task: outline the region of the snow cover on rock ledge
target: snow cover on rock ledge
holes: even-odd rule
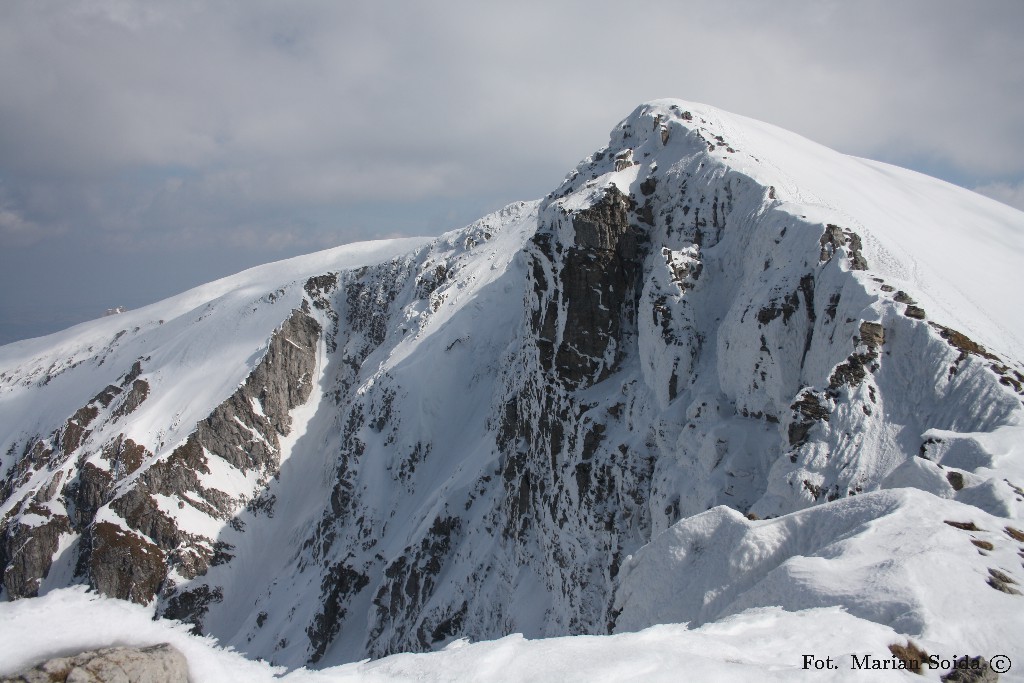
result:
[[[970,331],[984,345],[1014,357],[1024,345],[1024,319],[1013,295],[1024,283],[1024,212],[955,185],[916,172],[875,161],[843,155],[776,126],[707,106],[671,100],[654,101],[637,110],[655,114],[676,107],[688,110],[702,125],[692,127],[709,133],[715,148],[709,155],[724,166],[747,175],[765,187],[773,188],[777,206],[797,217],[840,223],[862,236],[865,256],[872,272],[898,288],[914,293],[923,307]]]
[[[49,430],[91,399],[99,388],[113,383],[139,358],[148,357],[150,396],[134,415],[127,435],[154,452],[163,445],[177,443],[216,405],[229,396],[242,382],[265,350],[268,336],[302,300],[303,286],[309,277],[333,270],[371,265],[405,254],[427,242],[427,238],[407,238],[352,244],[248,269],[146,307],[84,323],[42,338],[20,341],[0,347],[0,403],[4,443],[16,442],[20,434]],[[37,398],[25,401],[26,394]]]
[[[851,632],[851,642],[820,641],[836,652],[876,651],[907,637],[940,654],[1024,655],[1011,635],[1023,631],[1020,563],[1024,469],[1022,414],[1024,320],[999,288],[1019,291],[1024,214],[934,179],[841,155],[787,132],[701,105],[666,99],[641,106],[614,129],[609,144],[586,159],[545,200],[514,205],[434,240],[355,245],[252,270],[161,303],[0,349],[1,563],[7,597],[28,597],[82,582],[185,621],[236,649],[289,667],[322,666],[521,633],[530,638],[640,630],[661,622],[689,621],[703,639],[786,628],[805,638]],[[409,675],[480,654],[482,668],[494,656],[592,658],[608,643],[640,643],[683,628],[668,627],[600,639],[525,641],[515,638],[427,655],[406,655],[331,671]],[[764,651],[753,659],[791,676],[797,655]],[[733,654],[714,648],[709,671],[724,678]],[[493,675],[528,675],[510,664]]]

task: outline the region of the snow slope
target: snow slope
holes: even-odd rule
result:
[[[1018,354],[1024,339],[1024,320],[1010,295],[1023,283],[1019,265],[1024,257],[1024,218],[1019,210],[943,181],[916,172],[875,161],[842,155],[775,126],[705,106],[686,104],[694,114],[706,120],[707,127],[724,136],[737,153],[715,151],[730,167],[745,173],[763,185],[775,187],[778,201],[792,214],[844,223],[863,237],[866,256],[873,272],[900,288],[914,293],[924,307],[972,332],[981,343],[1009,355]]]
[[[534,662],[595,658],[606,642],[662,648],[669,633],[688,643],[670,657],[691,657],[709,637],[725,648],[701,664],[712,677],[730,672],[729,635],[769,634],[751,661],[789,675],[796,661],[770,634],[780,623],[840,654],[860,647],[834,635],[848,629],[883,655],[895,633],[941,653],[1021,655],[1011,635],[1021,631],[1022,417],[1024,319],[1003,292],[1019,289],[1024,214],[931,178],[833,152],[785,131],[702,105],[667,99],[642,105],[613,129],[608,145],[585,159],[543,200],[511,206],[439,238],[355,245],[254,269],[148,307],[0,349],[0,557],[6,598],[30,598],[80,583],[184,621],[231,648],[288,667],[321,667],[519,633],[530,639],[617,632],[610,640],[505,641],[336,669],[349,675],[435,676],[464,657],[482,667],[512,651],[525,664],[493,674],[528,677]]]
[[[653,623],[688,623],[693,627],[756,607],[781,605],[793,610],[842,605],[850,614],[934,642],[965,650],[1001,652],[1017,660],[1024,657],[1020,636],[1022,623],[1019,605],[999,590],[978,590],[1002,576],[1021,582],[1020,541],[1007,532],[1007,521],[951,501],[936,502],[928,493],[911,488],[864,494],[770,520],[752,521],[723,506],[675,524],[626,561],[617,597],[619,631],[631,631]],[[949,522],[976,526],[973,531],[952,526]]]
[[[676,681],[685,674],[709,682],[745,680],[787,681],[799,676],[820,676],[826,672],[804,668],[803,653],[814,653],[823,661],[829,657],[838,669],[827,672],[831,681],[879,680],[879,672],[854,669],[852,655],[890,661],[889,644],[906,642],[891,629],[847,614],[836,608],[788,612],[776,608],[758,609],[692,630],[682,625],[656,626],[634,633],[611,636],[583,636],[528,641],[518,634],[481,644],[457,641],[438,653],[395,655],[378,660],[313,671],[305,669],[285,673],[282,668],[248,660],[236,653],[218,648],[214,642],[188,634],[184,626],[164,620],[154,622],[142,608],[69,589],[36,600],[0,605],[0,676],[28,667],[58,651],[78,651],[114,643],[143,646],[168,641],[187,656],[193,683],[255,683],[275,681],[302,683],[435,681],[513,683],[532,681],[571,682]],[[963,653],[942,650],[935,642],[917,643],[948,661]],[[922,680],[909,672],[893,671],[883,674],[885,680]],[[930,679],[950,669],[940,660]],[[1000,680],[1022,680],[1014,671]]]
[[[410,238],[347,245],[254,268],[193,289],[156,304],[79,325],[40,339],[26,340],[0,347],[0,400],[5,451],[24,434],[49,431],[86,402],[103,386],[114,383],[138,359],[149,355],[147,377],[150,387],[150,398],[133,419],[127,435],[155,452],[164,444],[179,442],[195,425],[240,385],[262,355],[269,335],[302,300],[302,286],[309,277],[334,269],[370,265],[405,254],[427,242],[427,238]]]

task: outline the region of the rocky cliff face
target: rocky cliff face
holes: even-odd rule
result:
[[[22,495],[5,517],[4,585],[10,598],[36,596],[60,548],[63,562],[74,561],[75,572],[106,595],[146,603],[158,594],[173,595],[168,611],[178,616],[199,617],[182,606],[196,602],[191,592],[173,593],[175,585],[204,573],[210,565],[230,560],[229,546],[184,528],[174,511],[189,508],[212,519],[229,520],[279,471],[280,438],[290,431],[290,411],[307,400],[313,385],[321,327],[308,313],[308,309],[295,311],[271,337],[266,353],[239,389],[196,425],[195,431],[166,457],[159,458],[121,433],[101,443],[88,439],[95,428],[124,421],[148,398],[143,359],[137,360],[119,383],[109,385],[50,435],[31,438],[25,445],[26,456],[17,463],[18,478],[6,481],[13,488],[42,480],[42,486]],[[255,482],[249,493],[237,497],[203,485],[211,457],[216,457]]]
[[[439,239],[337,267],[321,260],[297,267],[280,281],[252,280],[179,313],[179,318],[244,332],[219,342],[233,360],[193,377],[193,355],[176,351],[193,331],[171,315],[67,352],[66,345],[4,367],[0,380],[8,401],[46,400],[49,383],[78,391],[123,361],[123,373],[54,421],[12,425],[4,446],[0,562],[8,600],[82,581],[109,595],[146,603],[252,655],[288,665],[321,664],[440,646],[456,637],[489,638],[519,631],[531,636],[609,632],[629,602],[616,596],[624,563],[661,531],[718,505],[755,518],[773,517],[883,488],[911,485],[1006,518],[1018,516],[1022,482],[983,438],[1019,421],[1024,377],[1015,358],[988,349],[954,318],[933,319],[892,265],[896,260],[860,220],[801,194],[791,179],[746,149],[745,132],[713,112],[666,101],[641,107],[614,130],[609,145],[585,160],[545,200],[510,207]],[[192,401],[173,387],[217,387]]]

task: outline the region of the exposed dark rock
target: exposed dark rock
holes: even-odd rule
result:
[[[111,464],[109,473],[86,460],[63,490],[70,517],[55,517],[31,533],[39,537],[28,543],[21,539],[21,556],[8,552],[2,556],[15,595],[27,590],[45,576],[61,530],[84,532],[77,565],[95,587],[107,595],[145,603],[154,598],[170,568],[188,578],[204,574],[211,561],[227,561],[226,546],[181,532],[173,518],[160,510],[152,495],[174,496],[216,519],[228,520],[238,505],[229,495],[200,485],[199,475],[209,472],[206,452],[224,458],[244,471],[256,470],[267,477],[277,470],[279,454],[279,437],[290,432],[290,411],[305,401],[312,392],[320,326],[305,310],[294,311],[272,338],[266,354],[240,389],[197,426],[197,430],[168,456],[150,466],[111,502],[114,483],[136,471],[151,454],[144,447],[121,435],[105,445],[100,455]],[[150,385],[141,378],[141,359],[125,374],[120,387],[109,386],[68,421],[61,435],[65,454],[79,447],[86,434],[84,427],[97,417],[97,405],[114,406],[112,418],[127,416],[147,398]],[[109,522],[93,523],[98,510],[107,503],[127,523],[128,530]],[[49,459],[53,451],[35,445],[26,455]],[[56,493],[59,482],[52,480],[44,493]],[[321,289],[330,287],[329,276],[320,283]]]
[[[655,221],[652,202],[649,198],[641,207],[636,210],[636,216],[638,221],[648,226],[653,226]]]
[[[626,149],[616,154],[615,159],[615,170],[620,171],[624,170],[636,164],[632,157],[633,151],[632,149]]]
[[[63,471],[58,471],[50,477],[51,478],[34,493],[33,500],[37,503],[44,503],[53,500],[59,489],[64,473]]]
[[[417,275],[416,282],[416,298],[421,299],[429,299],[431,295],[446,283],[450,274],[448,266],[443,263],[439,263],[431,267],[425,264],[421,272]]]
[[[935,437],[927,437],[922,443],[919,449],[918,456],[926,459],[930,459],[928,456],[928,450],[929,446],[943,443],[943,440]]]
[[[354,596],[369,584],[369,576],[342,562],[334,564],[324,576],[321,585],[321,607],[306,630],[311,646],[310,662],[316,663],[322,658],[328,646],[340,631],[341,624],[347,612],[347,607]]]
[[[96,522],[89,530],[89,575],[91,584],[105,595],[144,604],[150,602],[156,595],[165,577],[165,555],[156,545],[136,533],[109,522]]]
[[[132,366],[122,379],[120,384],[121,388],[125,388],[129,383],[133,383],[135,379],[141,376],[142,370],[142,358],[134,362]]]
[[[844,385],[857,386],[864,380],[868,372],[875,370],[874,363],[878,357],[877,353],[872,350],[866,353],[852,353],[845,362],[836,367],[830,378],[829,389],[837,390]]]
[[[313,376],[321,327],[312,317],[302,311],[295,311],[274,335],[266,354],[238,391],[214,410],[212,414],[198,425],[198,441],[208,449],[242,470],[268,470],[276,467],[279,448],[278,438],[290,432],[290,411],[305,402],[313,388]],[[263,415],[257,413],[253,401],[259,401]],[[264,438],[254,438],[253,430]]]
[[[809,479],[804,479],[802,483],[805,490],[809,492],[813,499],[817,500],[822,496],[823,490],[820,486],[813,483]]]
[[[832,224],[828,224],[819,241],[821,246],[819,260],[823,262],[829,260],[837,249],[845,243],[842,231],[838,226]]]
[[[329,273],[309,278],[305,284],[304,289],[312,302],[314,307],[323,310],[330,309],[330,303],[327,296],[336,290],[338,286],[338,273]]]
[[[158,546],[166,550],[176,548],[184,536],[178,529],[175,520],[160,510],[155,500],[145,491],[144,487],[135,487],[119,497],[110,504],[110,508],[127,521],[131,527],[150,539]]]
[[[15,463],[14,467],[7,472],[5,478],[0,484],[0,501],[5,501],[20,487],[28,483],[34,472],[48,465],[54,455],[54,449],[50,439],[44,439],[37,437],[27,441],[21,458]]]
[[[815,422],[828,421],[831,411],[827,406],[822,404],[821,399],[812,392],[806,390],[790,408],[796,412],[793,420],[788,429],[789,443],[794,446],[800,445],[805,442],[808,434]]]
[[[230,551],[234,550],[234,546],[222,540],[218,540],[213,543],[214,552],[210,560],[210,566],[216,566],[227,563],[234,558]],[[235,521],[233,518],[229,523]]]
[[[851,269],[856,270],[866,270],[868,265],[862,254],[862,242],[860,237],[856,233],[846,232],[850,254]]]
[[[533,318],[535,328],[542,343],[538,344],[543,366],[553,371],[565,385],[573,387],[587,386],[602,380],[612,372],[623,355],[622,344],[636,324],[636,309],[642,283],[640,274],[648,245],[647,236],[631,224],[632,201],[612,186],[600,201],[570,217],[575,233],[574,244],[558,246],[562,262],[557,268],[561,281],[558,286],[542,280],[543,268],[533,267],[535,286],[548,294]],[[556,259],[548,233],[539,233],[534,240],[533,259]],[[554,328],[559,306],[564,306],[567,310],[557,349],[551,343],[559,336]]]
[[[203,448],[195,432],[182,445],[178,447],[168,456],[155,463],[146,470],[137,481],[133,490],[138,490],[145,494],[158,493],[163,495],[184,497],[187,492],[204,493],[197,475],[209,472]],[[129,491],[122,495],[130,495]]]
[[[868,266],[862,254],[862,240],[857,234],[833,224],[828,224],[819,241],[821,247],[819,258],[821,262],[830,260],[836,251],[843,246],[847,247],[851,270],[866,270]]]
[[[990,360],[1000,360],[995,355],[988,352],[985,348],[962,333],[956,330],[932,322],[931,324],[939,333],[942,338],[946,340],[948,344],[956,348],[961,352],[961,356],[959,360],[963,360],[969,355],[976,355],[981,356]]]
[[[969,657],[965,655],[955,661],[953,670],[939,678],[944,683],[996,683],[999,679],[999,674],[991,668],[988,661],[983,657]]]
[[[989,577],[987,582],[992,588],[1011,595],[1021,595],[1020,590],[1014,587],[1018,582],[1000,570],[989,568]]]
[[[168,602],[161,615],[163,618],[172,619],[193,624],[192,632],[198,635],[202,634],[202,620],[209,608],[210,604],[222,602],[223,594],[220,587],[211,587],[207,585],[200,585],[175,594]]]
[[[85,462],[78,472],[78,477],[70,482],[65,486],[64,493],[70,503],[69,510],[73,524],[80,531],[85,529],[91,522],[100,506],[104,504],[110,489],[112,478],[110,474],[91,463]]]
[[[63,452],[69,454],[77,449],[89,432],[87,428],[99,413],[99,409],[90,404],[79,409],[72,417],[68,419],[62,431],[60,441]]]
[[[461,634],[462,624],[466,614],[468,606],[467,602],[463,601],[461,607],[454,611],[451,615],[444,618],[434,626],[430,633],[429,639],[432,644],[441,642],[448,638]],[[423,640],[422,634],[420,637]]]
[[[655,176],[650,176],[641,183],[640,188],[642,194],[646,197],[651,195],[656,191],[657,183]]]
[[[446,630],[452,623],[452,614],[423,610],[438,586],[438,577],[461,536],[461,521],[455,517],[437,517],[419,544],[406,548],[404,553],[390,563],[385,570],[385,577],[373,600],[377,613],[376,624],[371,632],[368,645],[375,656],[381,656],[402,650],[402,642],[415,644],[422,650],[428,650],[432,643],[433,633]],[[447,621],[448,627],[440,626]],[[354,590],[359,591],[364,583]],[[384,636],[387,631],[391,637]]]
[[[849,319],[837,325],[840,292],[854,292],[843,313],[856,317],[860,292],[841,271],[866,267],[857,235],[830,224],[820,240],[822,262],[840,253],[838,263],[816,264],[804,254],[789,255],[804,229],[790,224],[793,237],[782,245],[785,227],[749,239],[740,233],[762,191],[740,194],[742,217],[732,221],[728,183],[753,183],[711,170],[679,204],[650,176],[635,186],[643,205],[612,187],[588,209],[560,213],[556,192],[541,210],[542,224],[513,270],[496,281],[515,299],[523,265],[530,289],[523,334],[509,325],[512,340],[495,360],[494,406],[479,406],[496,432],[497,452],[479,454],[425,520],[398,516],[428,514],[385,498],[363,505],[377,471],[399,483],[390,491],[399,501],[424,497],[431,475],[452,458],[428,440],[438,434],[409,402],[399,376],[383,373],[379,363],[400,334],[418,337],[425,320],[451,335],[436,337],[440,365],[461,363],[477,351],[462,330],[473,319],[457,308],[465,279],[457,272],[479,243],[474,235],[444,239],[413,256],[305,281],[305,293],[324,331],[305,310],[295,312],[270,343],[268,354],[230,399],[212,411],[188,439],[169,454],[161,448],[158,458],[123,436],[97,447],[106,462],[86,465],[65,489],[72,526],[87,530],[88,578],[103,590],[140,600],[157,593],[164,616],[214,624],[220,590],[202,580],[175,587],[167,576],[199,577],[208,565],[230,562],[232,548],[225,540],[197,539],[177,528],[174,510],[159,495],[192,514],[192,508],[231,525],[236,532],[274,515],[280,438],[290,431],[292,409],[315,391],[316,348],[323,336],[330,354],[322,377],[333,416],[320,413],[294,464],[323,436],[325,461],[335,464],[329,505],[292,560],[305,581],[320,587],[316,614],[248,613],[242,628],[267,630],[258,640],[292,642],[291,660],[308,652],[314,662],[334,658],[368,627],[371,638],[361,645],[373,656],[408,649],[427,649],[466,630],[469,635],[518,627],[516,611],[500,603],[533,576],[551,606],[544,628],[594,633],[616,617],[608,602],[622,560],[650,540],[653,530],[736,493],[736,510],[749,511],[757,493],[714,491],[707,481],[686,482],[671,468],[712,447],[715,416],[692,417],[686,404],[704,391],[705,359],[730,363],[720,345],[703,359],[696,341],[705,333],[712,345],[746,342],[763,353],[753,371],[753,397],[730,386],[708,411],[751,418],[788,428],[789,455],[811,471],[789,481],[801,506],[808,498],[833,500],[877,485],[856,461],[857,425],[872,429],[897,405],[883,396],[893,381],[864,387],[877,417],[863,421],[870,408],[820,386],[819,367],[860,323],[853,352],[831,374],[832,389],[866,380],[887,339],[882,324]],[[139,368],[108,387],[57,436],[34,442],[35,459],[82,446],[92,420],[144,400],[147,386]],[[218,457],[249,474],[264,488],[235,498],[203,488],[203,474],[223,467]],[[715,327],[738,301],[750,319],[772,327],[738,340]],[[473,510],[460,523],[478,524],[497,540],[501,556],[492,559],[465,539],[453,510]],[[779,452],[784,430],[771,424],[746,424],[761,432],[765,464]],[[130,529],[91,528],[97,510],[107,503]],[[716,475],[733,477],[737,460],[747,456],[723,442]],[[650,253],[646,225],[654,226],[671,279]],[[813,370],[793,355],[803,343],[805,359],[816,334]],[[788,416],[777,402],[803,384]],[[911,419],[898,447],[925,428]],[[613,162],[590,165],[574,188]],[[112,568],[100,576],[94,566],[101,555]],[[725,296],[712,289],[724,281],[736,280]],[[770,287],[771,300],[758,298],[759,286]],[[665,383],[669,400],[683,398],[663,411]],[[648,255],[657,272],[642,272]],[[231,518],[244,505],[254,514]],[[822,442],[801,449],[811,435]],[[453,246],[452,258],[435,255]]]
[[[689,254],[686,259],[677,259],[677,253],[663,246],[662,254],[671,273],[671,278],[681,291],[692,289],[698,281],[703,270],[703,263]],[[664,305],[664,298],[659,302]],[[669,326],[665,325],[667,332]]]
[[[414,271],[412,264],[399,260],[357,270],[343,275],[341,296],[343,296],[346,313],[345,324],[355,339],[361,338],[362,342],[346,348],[344,362],[355,369],[370,352],[385,341],[392,312],[389,307]],[[430,268],[420,274],[418,291],[424,294],[423,298],[429,298],[431,310],[437,311],[445,296],[437,291],[440,286],[451,275],[444,264],[437,264],[430,275]]]
[[[109,407],[110,403],[121,393],[121,389],[114,385],[109,385],[103,389],[91,402],[99,403],[104,408]]]
[[[6,560],[6,566],[3,572],[3,583],[12,599],[37,596],[41,580],[49,573],[54,553],[57,551],[61,534],[71,532],[70,520],[62,515],[51,515],[47,512],[49,519],[35,526],[19,523],[15,523],[8,528],[2,540],[3,545],[2,558]]]
[[[781,315],[783,319],[783,324],[788,324],[789,320],[792,315],[799,307],[800,301],[798,293],[795,291],[783,298],[782,302],[774,302],[763,308],[757,313],[757,321],[764,326]]]
[[[925,320],[926,315],[924,310],[916,306],[912,305],[908,305],[905,310],[905,315],[908,317],[919,320]]]
[[[145,380],[139,379],[135,379],[122,401],[113,412],[114,419],[123,417],[133,412],[148,397],[149,391],[149,384]]]
[[[860,327],[860,342],[871,348],[879,347],[885,343],[885,338],[884,329],[881,324],[870,322],[863,322]]]
[[[806,307],[808,319],[812,328],[816,320],[816,315],[814,301],[815,293],[815,280],[813,274],[807,273],[800,277],[799,290],[803,297],[804,303]]]
[[[922,669],[924,665],[928,660],[928,653],[911,640],[905,644],[895,643],[889,645],[889,649],[892,655],[903,662],[907,670],[912,671],[919,674],[923,673]]]
[[[1015,387],[1019,392],[1022,384],[1024,384],[1024,374],[999,362],[994,362],[989,366],[995,373],[1001,376],[1000,382],[1004,384],[1008,383]]]
[[[121,434],[105,446],[102,453],[102,457],[110,462],[116,478],[120,478],[134,473],[151,454],[146,448]]]

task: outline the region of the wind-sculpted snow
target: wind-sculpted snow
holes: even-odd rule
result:
[[[62,643],[61,655],[101,647],[111,642],[144,647],[167,642],[184,654],[189,663],[189,680],[195,683],[312,683],[433,681],[511,683],[602,683],[678,681],[685,674],[713,683],[741,680],[788,681],[821,673],[802,669],[802,657],[792,654],[795,643],[803,651],[820,653],[843,663],[843,668],[830,674],[829,681],[864,681],[873,674],[849,669],[851,654],[889,658],[887,646],[902,637],[890,628],[854,617],[836,608],[787,613],[777,608],[761,609],[691,630],[683,625],[656,626],[637,633],[527,641],[519,633],[489,642],[454,641],[442,651],[424,654],[403,654],[315,671],[304,669],[286,672],[263,661],[250,661],[209,639],[190,635],[181,623],[152,619],[144,608],[66,588],[33,601],[37,604],[0,604],[0,677],[26,668],[55,653],[53,642]],[[945,652],[943,643],[925,642],[932,652]]]
[[[842,607],[861,619],[951,646],[1014,645],[995,632],[1019,630],[1015,536],[1023,500],[1021,320],[987,289],[994,276],[1012,292],[1024,285],[1007,254],[1020,256],[1024,215],[926,177],[837,154],[793,135],[700,105],[661,100],[642,106],[614,129],[608,146],[589,156],[543,201],[516,204],[433,240],[353,246],[256,269],[152,306],[0,350],[4,585],[7,598],[27,597],[77,582],[144,604],[248,654],[287,666],[322,666],[516,633],[532,638],[631,630],[668,620],[707,624],[753,607]],[[943,597],[946,588],[972,612],[970,638],[948,625],[959,619]],[[969,538],[944,522],[971,518],[983,531]],[[948,564],[952,583],[924,571]]]
[[[791,610],[840,605],[852,614],[912,636],[956,644],[963,649],[1020,652],[1020,597],[991,588],[994,575],[1009,578],[1011,587],[1024,583],[1018,551],[1021,542],[1006,531],[1006,521],[966,505],[936,499],[913,488],[869,493],[770,520],[750,521],[732,509],[718,507],[680,522],[660,534],[626,563],[616,599],[617,631],[637,630],[653,623],[687,622],[693,627],[754,607],[782,605]],[[950,523],[976,527],[967,531]]]

